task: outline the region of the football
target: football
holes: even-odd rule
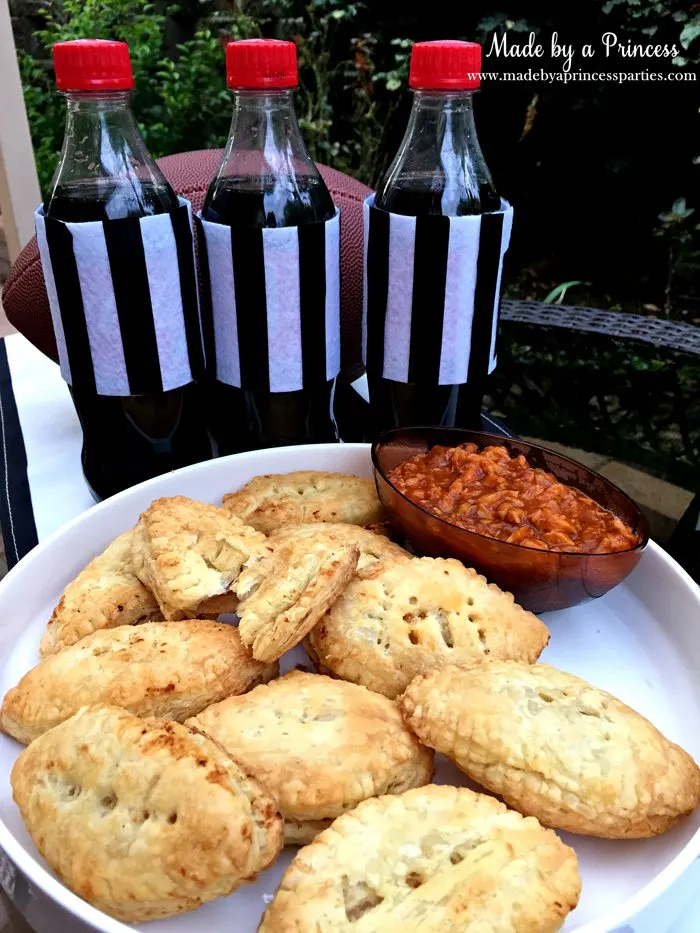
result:
[[[361,329],[363,274],[363,201],[372,189],[350,176],[320,164],[320,171],[336,204],[341,209],[341,298],[342,366],[345,377],[351,380],[361,374]],[[9,321],[40,350],[56,361],[57,355],[47,296],[36,241],[34,237],[24,248],[12,268],[4,288],[2,300]],[[201,209],[208,186],[220,162],[222,149],[210,149],[171,155],[158,160],[163,172],[175,191],[190,200],[196,212]]]

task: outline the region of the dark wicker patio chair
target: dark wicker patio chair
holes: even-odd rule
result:
[[[700,511],[700,327],[620,312],[506,299],[502,303],[498,368],[493,377],[491,409],[518,433],[532,434],[628,462],[698,493],[668,542],[667,547],[700,582],[700,531],[697,524]]]

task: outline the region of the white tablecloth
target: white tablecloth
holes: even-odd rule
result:
[[[0,516],[9,564],[15,563],[32,541],[40,540],[64,522],[93,505],[93,500],[83,478],[80,462],[81,435],[79,423],[66,386],[56,366],[19,334],[5,339],[6,361],[0,352],[0,431],[3,453],[0,469]],[[697,861],[673,887],[630,925],[614,933],[700,933],[700,861]],[[5,871],[0,860],[0,881],[19,902],[19,906],[38,933],[72,933],[62,912],[59,919],[54,906],[22,880],[17,885],[5,862]],[[76,931],[86,928],[74,926]]]

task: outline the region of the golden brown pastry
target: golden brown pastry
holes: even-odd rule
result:
[[[308,636],[310,655],[324,668],[340,678],[364,685],[373,690],[394,698],[404,690],[415,676],[452,663],[471,665],[489,656],[535,661],[548,642],[549,632],[541,621],[515,603],[511,594],[503,592],[471,569],[452,559],[415,558],[409,561],[383,561],[360,572]]]
[[[155,500],[141,516],[135,532],[132,553],[134,568],[139,578],[154,593],[164,617],[169,620],[180,619],[213,612],[235,611],[237,600],[231,588],[242,566],[269,553],[265,537],[220,507],[179,496]]]
[[[339,544],[358,548],[360,552],[357,570],[361,570],[381,560],[410,560],[412,555],[390,539],[386,534],[348,523],[328,523],[284,524],[269,535],[268,542],[273,545],[292,539],[319,540],[321,534]]]
[[[533,818],[524,818],[494,799],[463,788],[431,785],[396,795],[366,800],[353,811],[341,816],[310,845],[300,850],[289,866],[258,930],[262,933],[458,933],[555,933],[577,904],[581,885],[575,852]]]
[[[141,716],[156,716],[181,721],[229,695],[243,693],[253,685],[277,675],[278,665],[265,665],[250,658],[235,627],[210,621],[198,620],[154,623],[100,630],[45,660],[26,674],[6,695],[0,709],[0,729],[26,744],[71,716],[84,705],[98,703],[115,705]]]
[[[318,820],[296,820],[285,818],[284,825],[285,846],[303,846],[307,845],[311,842],[323,831],[331,826],[334,820],[330,818]]]
[[[223,496],[223,505],[230,512],[260,531],[269,534],[283,524],[293,523],[342,522],[361,525],[382,521],[382,510],[373,481],[348,474],[317,471],[298,471],[289,473],[257,476],[237,492]]]
[[[171,916],[231,892],[245,881],[250,881],[273,861],[283,844],[283,826],[274,801],[255,780],[247,776],[220,746],[176,722],[140,718],[114,706],[86,707],[21,751],[11,773],[14,798],[33,841],[61,881],[89,903],[124,922],[137,922]]]
[[[550,825],[576,833],[611,838],[640,838],[661,834],[698,805],[700,797],[700,770],[687,753],[666,739],[650,722],[612,696],[569,674],[547,666],[492,661],[467,670],[449,667],[413,681],[400,701],[404,717],[421,741],[449,756],[469,777],[501,796],[509,805]]]
[[[242,572],[236,584],[236,592],[240,600],[238,611],[240,633],[243,643],[257,660],[269,662],[276,660],[301,641],[341,593],[354,573],[359,557],[359,550],[355,547],[339,544],[331,539],[308,540],[292,538],[276,544],[272,553]]]
[[[189,722],[223,745],[248,773],[260,780],[277,799],[285,821],[287,842],[302,843],[308,842],[334,818],[372,795],[400,792],[430,782],[434,757],[406,728],[395,703],[360,686],[296,670],[241,697],[231,697],[206,709]]]
[[[40,656],[47,657],[97,630],[122,625],[130,625],[162,618],[156,599],[134,573],[131,556],[134,528],[115,538],[102,554],[92,560],[65,589],[49,621],[40,646]]]

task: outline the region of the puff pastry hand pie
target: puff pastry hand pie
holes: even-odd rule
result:
[[[268,541],[274,545],[282,541],[295,540],[319,540],[321,535],[340,545],[358,547],[360,554],[357,569],[362,570],[381,560],[408,560],[413,557],[408,551],[391,541],[385,534],[353,524],[328,522],[323,524],[317,523],[286,524],[271,533]]]
[[[289,539],[278,544],[271,555],[255,563],[241,574],[236,587],[237,595],[241,601],[238,610],[240,636],[256,660],[270,662],[279,658],[288,650],[301,641],[343,590],[355,571],[360,551],[355,547],[337,544],[331,540]]]
[[[495,799],[461,788],[431,785],[398,795],[366,800],[353,811],[342,816],[295,856],[262,920],[258,933],[455,933],[555,933],[578,902],[580,883],[576,854],[549,829],[508,809]]]
[[[343,679],[358,683],[393,698],[402,692],[416,675],[453,663],[470,665],[488,657],[521,659],[530,662],[535,661],[548,642],[549,632],[541,621],[515,603],[511,594],[503,592],[471,569],[452,559],[415,558],[409,561],[382,561],[360,572],[308,636],[310,655],[324,669]]]
[[[245,881],[250,881],[275,859],[283,843],[282,821],[272,797],[254,780],[247,776],[224,750],[209,739],[177,723],[140,718],[112,706],[89,706],[35,741],[20,753],[11,773],[14,798],[33,841],[58,877],[77,894],[109,915],[130,923],[171,916],[231,892]]]
[[[135,574],[131,557],[134,528],[115,538],[103,553],[90,562],[66,588],[49,621],[40,645],[40,656],[46,657],[77,641],[96,630],[121,625],[129,625],[162,618],[156,599]]]
[[[209,612],[217,613],[236,610],[236,600],[231,588],[244,563],[260,558],[269,552],[265,537],[220,507],[179,496],[155,500],[141,516],[135,531],[132,554],[135,571],[141,581],[153,591],[165,619],[181,619]]]
[[[181,721],[229,695],[243,693],[253,685],[277,675],[277,665],[265,665],[250,658],[233,626],[198,620],[154,623],[100,630],[45,660],[26,674],[6,695],[0,709],[0,728],[25,744],[67,719],[83,706],[92,703],[114,704],[141,716],[157,716]]]
[[[399,702],[406,720],[422,742],[449,756],[469,777],[501,796],[509,805],[548,824],[574,833],[611,838],[640,838],[661,834],[698,805],[700,797],[700,769],[686,752],[665,738],[649,721],[607,693],[570,674],[545,666],[493,661],[465,670],[450,666],[414,681]]]
[[[259,779],[277,799],[285,821],[287,842],[308,843],[330,821],[366,798],[380,794],[395,793],[430,782],[434,756],[420,744],[404,724],[395,703],[360,686],[312,674],[296,671],[253,690],[245,696],[231,697],[210,707],[188,722],[222,744],[247,772]]]
[[[373,481],[348,474],[317,471],[299,471],[286,474],[272,474],[255,477],[239,491],[224,496],[223,503],[227,510],[260,531],[269,534],[280,526],[289,523],[343,522],[362,525],[382,521],[382,510]]]

